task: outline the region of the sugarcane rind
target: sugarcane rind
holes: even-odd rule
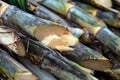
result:
[[[101,20],[98,19],[89,15],[89,14],[84,13],[84,11],[77,7],[74,7],[69,10],[69,12],[68,12],[68,18],[75,21],[76,23],[79,23],[79,25],[81,25],[82,27],[88,28],[93,35],[96,35],[98,31],[100,30],[103,26],[105,26],[104,22],[102,22]],[[81,15],[83,15],[81,18],[80,13],[81,13]],[[96,19],[98,22],[95,21]],[[86,19],[86,17],[88,18]],[[76,17],[78,17],[76,18]],[[84,17],[83,16],[84,16]],[[79,17],[79,18],[78,18]],[[95,18],[95,19],[94,18]],[[99,23],[98,22],[99,22]]]
[[[87,4],[81,2],[77,2],[77,5],[81,8],[85,10],[87,12],[93,16],[96,16],[98,11],[98,9],[94,7]]]
[[[12,75],[10,75],[10,73],[1,66],[0,67],[0,73],[4,76],[10,79],[11,80],[13,80]]]
[[[74,6],[75,5],[69,4],[66,2],[62,0],[52,1],[54,0],[46,0],[41,3],[47,4],[51,3],[55,6],[57,7],[52,7],[52,5],[47,5],[50,7],[51,7],[56,11],[66,16],[70,8]],[[56,6],[60,5],[59,6],[59,7]]]
[[[62,80],[68,80],[69,77],[69,80],[74,80],[72,79],[76,80],[80,80],[80,79],[71,73],[65,70],[61,70],[60,68],[48,65],[46,65],[47,70],[53,74],[57,77]],[[60,74],[62,76],[57,75]],[[70,77],[70,75],[71,75],[71,76]]]
[[[82,71],[82,69],[84,74],[91,73],[92,73],[92,70],[87,68],[85,68],[76,63],[72,61],[68,61],[70,62],[71,65],[72,63],[72,66],[77,68],[78,69]],[[91,79],[89,75],[87,75],[85,76],[89,79]],[[84,71],[85,71],[85,72],[84,73]]]

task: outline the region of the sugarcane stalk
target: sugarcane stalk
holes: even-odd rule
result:
[[[61,69],[60,68],[53,65],[48,61],[44,61],[42,65],[42,67],[50,72],[61,80],[82,80],[71,73],[65,70]]]
[[[77,80],[84,80],[84,75],[83,78],[79,78],[77,77],[73,74],[69,72],[58,67],[51,64],[50,63],[49,61],[44,61],[42,65],[43,68],[47,70],[53,74],[61,80],[74,80],[72,79]],[[90,75],[92,80],[98,80],[98,79]],[[88,79],[87,78],[87,80],[88,80]]]
[[[74,36],[79,37],[85,32],[83,30],[78,28],[68,27],[69,26],[70,26],[64,19],[59,16],[48,9],[43,6],[39,4],[35,1],[29,0],[28,3],[28,10],[35,14],[37,16],[41,18],[55,22],[63,25],[67,27],[68,29]]]
[[[9,6],[7,9],[4,9],[2,16],[1,16],[5,24],[11,26],[12,28],[20,30],[21,29],[25,32],[26,32],[32,36],[33,37],[40,41],[41,41],[42,44],[47,46],[53,49],[56,49],[60,51],[68,51],[75,50],[71,47],[69,46],[74,46],[79,42],[77,38],[70,33],[67,28],[59,24],[46,20],[42,19],[27,13],[22,11],[14,6],[12,6],[6,5]],[[1,4],[3,4],[3,5],[5,4],[1,1],[0,0]],[[72,40],[72,44],[71,42]],[[13,14],[15,15],[12,15]]]
[[[110,69],[112,66],[112,65],[107,58],[106,58],[99,53],[95,51],[94,50],[87,47],[80,43],[76,46],[75,45],[75,50],[70,52],[68,52],[70,51],[61,53],[69,59],[76,62],[77,63],[84,67],[96,70],[98,70],[102,71]]]
[[[86,80],[95,80],[90,78],[92,78],[90,74],[87,73],[88,69],[87,71],[83,71],[83,68],[80,67],[80,65],[77,65],[76,67],[75,63],[71,63],[70,60],[66,59],[66,58],[61,56],[60,54],[55,54],[57,53],[52,52],[41,47],[40,48],[40,44],[38,43],[35,44],[34,42],[30,40],[29,45],[29,51],[28,49],[29,53],[28,58],[34,62],[36,64],[42,64],[41,60],[43,59],[43,58],[48,60],[53,63],[54,66],[55,64],[68,71],[72,73],[77,76],[77,77],[82,78],[82,76],[86,76],[83,78]],[[26,45],[27,41],[23,39],[23,41]]]
[[[63,11],[63,13],[67,11],[66,15],[63,15],[68,17],[68,19],[69,19],[80,25],[81,25],[81,27],[89,28],[91,32],[91,34],[92,32],[95,36],[96,34],[101,28],[102,27],[106,25],[101,21],[95,18],[94,18],[86,13],[82,10],[76,6],[73,5],[62,0],[53,0],[55,1],[51,3],[52,0],[45,0],[40,3],[42,4],[57,12],[62,14]],[[66,5],[71,5],[72,7],[68,8],[70,7]],[[62,7],[64,8],[61,8]],[[59,12],[60,11],[62,12]]]
[[[102,70],[102,71],[110,69],[113,65],[108,59],[104,57],[100,54],[93,50],[87,47],[82,44],[78,43],[80,44],[75,47],[75,51],[67,52],[63,52],[63,56],[65,53],[65,56],[71,60],[75,61],[76,62],[85,67],[95,70]],[[30,45],[29,49],[31,49],[29,51],[33,51],[30,53],[32,54],[33,52],[34,54],[37,53],[43,53],[38,50],[40,50],[39,47],[33,45]],[[36,57],[34,58],[33,59],[33,60],[37,61],[39,60],[36,60],[40,58]],[[72,62],[66,61],[69,63],[73,66],[74,66],[74,64],[70,63]],[[60,62],[58,59],[56,60],[59,62]],[[105,63],[107,66],[104,66]],[[30,42],[30,44],[33,44],[31,42]],[[54,59],[57,57],[53,57]],[[88,65],[86,64],[91,63]],[[34,51],[31,50],[35,50],[36,51]],[[103,68],[100,67],[101,65],[102,67]],[[97,66],[92,66],[95,65]],[[59,58],[58,56],[57,58]],[[58,62],[57,64],[59,64]],[[75,67],[77,68],[79,67]],[[75,65],[76,66],[78,65]]]
[[[60,23],[60,24],[68,26],[68,23],[62,18],[48,9],[43,6],[42,6],[35,1],[29,0],[28,3],[28,10],[30,10],[32,12],[37,16],[41,18],[43,18],[47,20],[54,21],[52,22]]]
[[[0,26],[0,44],[3,45],[8,48],[12,51],[20,56],[25,56],[25,51],[24,46],[19,36],[16,34],[15,33],[13,29],[9,28],[6,26]]]
[[[39,80],[57,80],[54,76],[47,72],[47,71],[40,69],[40,67],[34,64],[29,60],[25,58],[21,57],[17,57],[17,60],[28,69],[34,74],[38,77]]]
[[[101,9],[106,10],[111,10],[112,8],[111,9],[112,5],[112,0],[96,0],[98,1],[94,0],[82,0],[82,1],[90,4]],[[76,1],[78,0],[73,0]],[[107,4],[106,5],[106,3],[107,3]]]
[[[77,5],[84,10],[89,13],[93,16],[95,16],[102,20],[108,25],[113,27],[120,28],[120,24],[119,13],[114,13],[110,11],[108,12],[109,11],[104,11],[96,8],[88,4],[87,4],[80,2],[76,2]]]
[[[54,3],[53,0],[45,0],[41,2],[40,3],[42,4],[59,13],[63,12],[63,13],[66,12],[67,10],[68,14],[64,15],[69,17],[68,18],[78,24],[84,28],[88,28],[90,31],[96,38],[97,39],[105,45],[107,46],[114,52],[119,56],[120,56],[120,38],[110,31],[102,21],[98,19],[93,17],[85,12],[81,9],[76,6],[75,6],[71,4],[73,7],[69,8],[70,7],[66,5],[70,5],[70,3],[65,2],[62,0],[54,0]],[[62,8],[60,7],[64,6],[64,9]],[[62,11],[64,10],[64,12]]]
[[[34,75],[27,69],[22,65],[19,63],[14,59],[6,52],[2,50],[0,50],[0,61],[1,59],[0,64],[0,73],[1,73],[9,78],[9,80],[37,80],[37,77]]]

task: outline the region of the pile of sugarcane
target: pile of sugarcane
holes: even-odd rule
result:
[[[0,79],[7,80],[120,80],[120,29],[119,31],[120,25],[120,0],[0,0]]]

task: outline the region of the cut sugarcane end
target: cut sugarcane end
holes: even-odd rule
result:
[[[20,56],[25,56],[25,47],[22,42],[23,41],[19,40],[16,42],[17,48],[17,54]]]
[[[56,49],[60,51],[71,51],[74,49],[68,46],[74,46],[79,42],[78,38],[77,38],[70,33],[66,27],[65,29],[65,27],[54,24],[50,24],[52,25],[45,25],[40,27],[36,29],[35,29],[34,33],[35,37],[39,40],[45,45],[53,49]]]
[[[56,49],[60,51],[70,51],[75,50],[73,48],[69,47],[67,43],[61,38],[58,36],[54,34],[52,35],[50,35],[44,38],[41,42],[43,44],[53,49]]]
[[[70,33],[60,36],[63,40],[65,40],[66,43],[70,46],[74,46],[78,44],[79,42],[78,38],[77,38]]]
[[[9,6],[8,4],[0,0],[0,14],[1,16],[4,12]]]
[[[13,51],[13,52],[20,56],[25,56],[25,48],[22,42],[20,41],[22,40],[18,40],[18,41],[7,46]]]
[[[104,7],[108,8],[112,7],[112,1],[110,0],[94,0],[94,3],[98,4]],[[106,5],[106,3],[107,3],[107,4]]]
[[[59,36],[66,34],[68,34],[68,32],[67,28],[54,24],[49,24],[51,25],[43,25],[34,30],[34,34],[37,39],[41,41],[42,40],[47,36],[54,34],[58,35]]]
[[[30,72],[28,71],[24,71],[22,72],[16,73],[15,78],[14,80],[38,80],[37,77]]]
[[[95,70],[102,71],[108,70],[112,68],[113,66],[113,64],[108,60],[100,60],[94,59],[96,60],[85,60],[80,62],[79,64],[84,67]],[[88,64],[89,64],[89,65],[88,66]]]

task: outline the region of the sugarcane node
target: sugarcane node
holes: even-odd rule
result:
[[[82,42],[86,44],[92,42],[92,41],[94,38],[93,34],[91,34],[89,30],[86,28],[82,29],[84,30],[83,34],[81,35],[79,39],[81,43]]]

